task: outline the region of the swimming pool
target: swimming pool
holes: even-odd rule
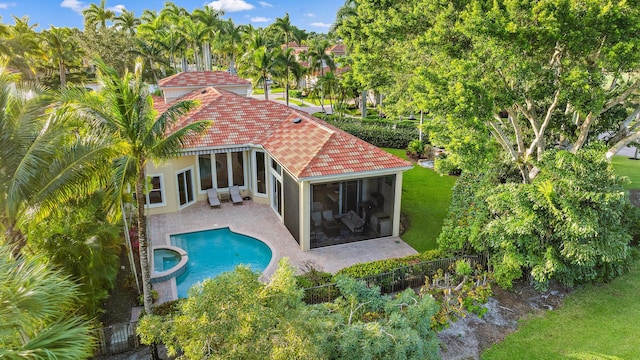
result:
[[[189,257],[185,272],[176,278],[178,296],[182,298],[187,297],[188,290],[192,285],[225,272],[234,270],[237,265],[242,264],[250,266],[252,270],[262,271],[268,266],[272,256],[272,251],[264,242],[251,237],[235,233],[228,228],[217,229],[174,235],[170,236],[171,245],[184,249]]]

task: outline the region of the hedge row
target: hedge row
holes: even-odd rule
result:
[[[378,147],[382,147],[400,149],[405,149],[412,140],[418,138],[419,134],[418,130],[415,124],[411,122],[405,121],[397,123],[384,119],[377,118],[373,119],[365,119],[361,120],[349,118],[343,118],[336,115],[314,114],[318,117],[350,134],[359,138]],[[395,130],[392,125],[396,125]]]
[[[335,276],[339,275],[345,275],[354,278],[363,278],[388,272],[415,263],[440,259],[444,257],[441,251],[437,250],[430,250],[428,251],[400,258],[380,260],[363,263],[358,263],[340,270],[334,275],[314,269],[312,269],[303,274],[297,276],[297,282],[300,287],[309,288],[335,282]]]

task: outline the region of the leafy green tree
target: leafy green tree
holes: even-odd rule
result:
[[[0,246],[0,320],[0,358],[13,360],[24,359],[59,359],[63,360],[86,359],[93,355],[94,340],[91,331],[91,326],[88,321],[74,312],[78,294],[77,285],[58,271],[53,271],[37,257],[32,259],[22,257],[17,260],[11,256],[11,249],[6,246]]]
[[[103,312],[102,304],[113,287],[119,266],[119,257],[121,249],[120,226],[109,222],[106,207],[104,193],[98,192],[89,198],[78,201],[72,201],[54,210],[45,220],[28,224],[29,253],[38,254],[47,259],[50,265],[69,275],[71,280],[78,284],[78,299],[84,313],[93,318]]]
[[[301,289],[297,288],[294,276],[295,270],[284,260],[274,275],[270,284],[266,285],[259,280],[259,274],[246,267],[238,266],[235,271],[222,274],[193,287],[189,291],[189,297],[180,304],[180,310],[168,321],[159,316],[144,316],[137,327],[143,343],[163,342],[167,347],[171,355],[182,349],[186,359],[218,358],[233,359],[319,359],[323,357],[313,340],[309,335],[313,313],[301,300],[303,295]]]
[[[111,185],[116,196],[114,200],[118,205],[128,190],[128,185],[134,182],[137,207],[137,226],[138,230],[145,310],[148,314],[152,313],[152,300],[148,254],[148,240],[144,189],[147,181],[145,170],[148,162],[168,159],[179,154],[182,145],[189,137],[202,132],[209,126],[210,121],[199,121],[175,128],[180,117],[186,113],[197,104],[192,101],[183,101],[175,103],[159,116],[153,108],[153,101],[141,76],[142,64],[138,61],[135,73],[126,72],[121,78],[115,69],[109,66],[101,60],[97,60],[97,67],[99,71],[98,77],[104,89],[98,94],[87,92],[70,90],[67,95],[76,114],[95,126],[96,132],[104,134],[108,137],[120,152],[114,163],[115,168]]]
[[[135,47],[134,37],[128,32],[112,27],[104,27],[106,28],[86,29],[78,35],[81,46],[84,49],[86,62],[90,64],[92,59],[98,58],[102,59],[116,69],[120,74],[124,74],[126,69],[132,70],[135,64],[136,56],[132,51]]]
[[[110,149],[104,139],[92,133],[83,133],[83,136],[75,136],[83,126],[75,124],[68,111],[52,108],[54,97],[41,88],[27,87],[17,82],[17,77],[7,74],[5,66],[0,65],[0,117],[0,172],[0,227],[4,232],[4,238],[17,254],[28,243],[23,231],[28,222],[41,220],[54,209],[84,194],[89,194],[98,188],[97,175],[106,173],[104,160],[112,155]],[[11,88],[17,83],[16,89]]]
[[[407,98],[414,100],[413,108],[428,110],[435,121],[443,123],[442,130],[468,129],[472,136],[456,131],[442,137],[457,137],[451,141],[474,141],[476,132],[490,134],[501,150],[521,171],[522,181],[529,182],[538,174],[533,162],[542,157],[545,150],[554,146],[564,146],[575,152],[588,143],[597,141],[602,129],[606,128],[616,134],[609,138],[607,157],[611,157],[621,147],[640,138],[638,119],[638,102],[634,97],[640,84],[636,76],[640,61],[640,40],[635,31],[640,23],[637,4],[628,2],[547,0],[543,1],[501,1],[435,2],[426,1],[399,1],[388,7],[378,2],[357,1],[355,22],[350,20],[343,30],[355,60],[353,70],[365,76],[364,66],[395,75],[401,70],[410,76],[401,77]],[[461,167],[474,170],[476,158],[461,157]],[[621,106],[625,115],[614,117],[608,115]],[[392,38],[392,45],[387,48],[387,38]],[[482,151],[478,151],[476,157],[483,157]],[[401,87],[391,86],[398,93]],[[376,56],[384,60],[377,63]]]
[[[393,298],[380,295],[379,288],[370,288],[364,283],[345,277],[341,278],[338,285],[343,295],[332,304],[308,305],[302,301],[303,291],[296,286],[295,270],[284,258],[268,284],[259,281],[259,274],[241,266],[233,272],[225,273],[191,288],[187,299],[182,301],[177,312],[167,317],[146,316],[141,319],[138,330],[144,343],[164,342],[172,354],[181,349],[187,359],[215,358],[236,359],[352,359],[356,357],[360,359],[438,359],[438,340],[431,328],[431,318],[437,311],[435,300],[429,296],[417,295],[410,289]]]
[[[630,261],[630,244],[638,218],[637,210],[631,205],[620,178],[616,176],[604,155],[604,149],[583,148],[574,154],[568,151],[548,151],[536,165],[541,171],[530,184],[514,181],[515,168],[478,175],[470,174],[456,186],[449,216],[439,239],[440,245],[449,250],[469,252],[485,252],[489,254],[498,284],[509,287],[513,280],[525,276],[540,289],[544,289],[552,279],[569,285],[597,280],[608,280],[624,272]]]

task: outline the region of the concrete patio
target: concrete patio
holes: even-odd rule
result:
[[[294,266],[301,270],[308,263],[312,263],[316,268],[333,273],[343,268],[357,263],[383,259],[400,257],[416,253],[416,251],[399,238],[388,237],[320,248],[304,252],[300,248],[295,240],[269,206],[246,201],[241,206],[223,202],[221,208],[211,208],[206,201],[195,204],[177,213],[150,216],[150,234],[152,247],[170,244],[170,235],[218,228],[229,227],[232,231],[256,238],[264,242],[271,248],[273,255],[271,262],[263,273],[263,278],[268,279],[274,272],[280,259],[286,256]],[[154,283],[154,289],[159,292],[161,302],[174,299],[178,296],[174,280]]]

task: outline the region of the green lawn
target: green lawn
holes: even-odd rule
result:
[[[640,306],[638,302],[640,291],[640,261],[636,261],[635,265],[629,273],[605,285],[589,285],[580,289],[565,299],[563,306],[557,310],[523,321],[518,331],[506,337],[504,341],[495,345],[481,355],[483,359],[512,359],[516,358],[537,359],[640,359],[640,336],[638,336],[638,324],[640,324]],[[626,156],[615,156],[612,161],[616,173],[630,178],[631,182],[626,188],[640,188],[640,161],[630,159]]]
[[[624,186],[628,189],[640,189],[640,160],[632,160],[627,156],[617,155],[612,158],[612,164],[617,174],[628,177],[631,181],[631,183]]]
[[[285,89],[281,87],[276,87],[274,88],[270,88],[269,91],[270,94],[277,93],[284,93],[285,91]],[[264,89],[261,87],[257,88],[254,88],[252,91],[254,95],[263,95],[264,93]]]
[[[497,344],[482,354],[482,359],[628,359],[640,359],[640,338],[638,332],[640,321],[640,307],[638,303],[638,294],[640,294],[640,263],[636,262],[631,272],[605,285],[590,285],[578,290],[564,300],[563,306],[557,310],[547,312],[544,316],[540,316],[524,321],[518,331],[507,336],[503,342]]]
[[[304,103],[302,103],[298,100],[290,97],[289,99],[289,103],[292,103],[297,105],[301,107],[305,107],[309,106],[308,104]],[[286,101],[287,100],[283,97],[279,97],[274,100]]]
[[[436,240],[441,230],[443,222],[447,214],[451,197],[451,190],[456,180],[455,177],[438,175],[435,171],[417,165],[412,169],[404,172],[403,177],[402,204],[401,209],[402,213],[408,216],[410,221],[410,227],[401,238],[419,252],[437,248]],[[405,150],[389,149],[384,150],[399,157],[406,159]]]

